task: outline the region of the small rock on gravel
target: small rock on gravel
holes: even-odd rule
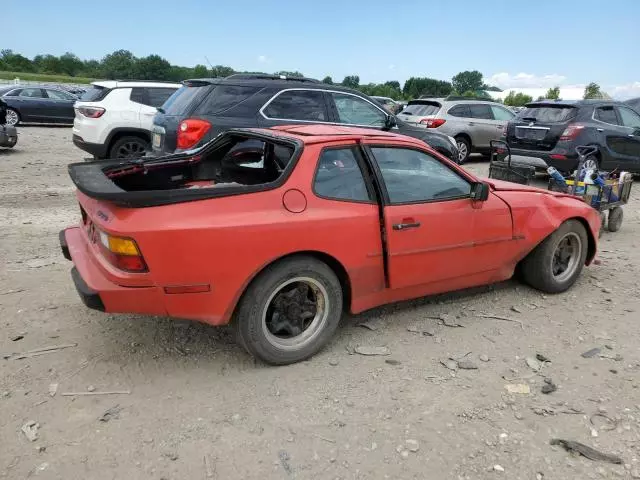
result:
[[[518,313],[522,313],[521,309],[517,308],[519,307],[513,306],[512,305],[511,310],[514,312]]]
[[[91,385],[90,384],[87,388],[87,391],[90,392],[95,392],[96,388],[95,386]]]
[[[478,366],[474,363],[468,360],[463,360],[458,362],[458,367],[459,369],[468,370],[474,370],[478,369]]]
[[[505,388],[509,393],[520,394],[530,394],[530,386],[527,384],[507,384],[506,386],[505,384]]]
[[[598,348],[594,348],[592,349],[587,351],[581,354],[582,357],[585,358],[590,358],[594,357],[600,353],[602,349]]]
[[[488,356],[489,355],[482,354],[479,356],[479,360],[483,362],[489,362],[490,360]]]
[[[394,359],[386,359],[385,362],[386,363],[390,365],[395,365],[393,366],[399,365],[402,363],[398,360]]]
[[[542,365],[536,358],[532,357],[527,357],[526,359],[526,363],[528,367],[532,369],[534,372],[538,372],[541,369]]]
[[[407,439],[405,443],[408,450],[415,453],[419,450],[419,442],[413,439]]]
[[[458,369],[458,363],[452,360],[448,359],[446,360],[441,360],[440,363],[448,369],[454,371]]]
[[[497,472],[501,472],[501,473],[505,471],[504,467],[501,467],[503,466],[497,464],[493,466],[493,470]]]
[[[366,356],[383,356],[390,355],[391,353],[389,348],[385,346],[355,346],[355,353]]]
[[[339,365],[339,361],[336,359],[330,359],[328,363],[329,363],[329,365],[333,366],[337,366]]]
[[[32,420],[30,420],[23,425],[21,429],[27,439],[32,442],[36,441],[38,439],[38,435],[39,423]]]

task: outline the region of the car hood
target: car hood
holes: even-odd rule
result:
[[[482,180],[488,183],[492,186],[494,190],[499,191],[516,191],[533,192],[549,194],[554,194],[563,195],[556,192],[554,192],[536,187],[528,186],[506,181],[489,178],[483,178]]]

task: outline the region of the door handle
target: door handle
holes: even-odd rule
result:
[[[406,223],[394,224],[392,228],[394,229],[392,230],[400,231],[412,228],[417,228],[421,226],[420,222],[413,222],[411,223]]]
[[[600,128],[597,128],[597,131],[600,132],[604,132],[604,129]]]
[[[505,126],[501,125],[497,125],[496,127],[497,129],[501,129]]]

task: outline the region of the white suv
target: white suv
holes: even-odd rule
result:
[[[150,130],[157,110],[182,84],[172,83],[137,81],[94,81],[91,86],[74,105],[75,117],[73,128],[73,141],[75,145],[98,159],[107,158],[133,158],[141,156],[150,148]]]

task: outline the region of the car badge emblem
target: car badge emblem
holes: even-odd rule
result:
[[[532,127],[534,124],[534,122],[530,122],[529,125],[529,127]]]

